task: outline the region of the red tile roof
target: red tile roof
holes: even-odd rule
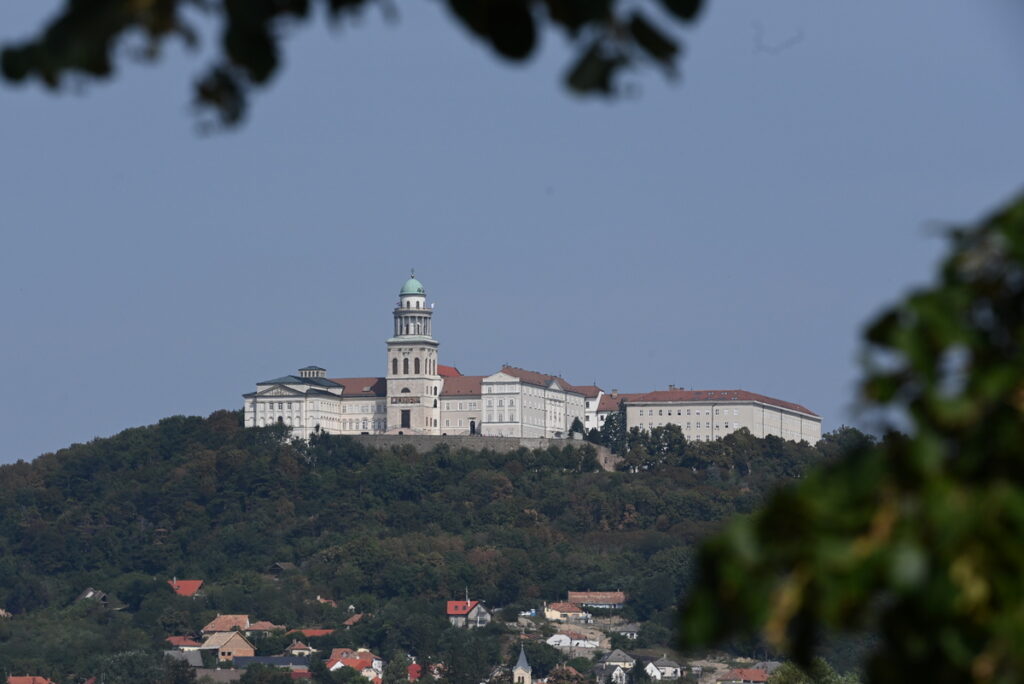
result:
[[[410,681],[415,681],[419,680],[422,676],[422,672],[423,668],[421,664],[412,663],[407,668],[407,679]]]
[[[364,618],[365,614],[361,613],[356,613],[351,616],[344,621],[342,625],[349,627],[354,625],[360,622]]]
[[[556,602],[547,605],[548,609],[563,613],[579,613],[583,612],[579,606],[573,603],[567,602]]]
[[[203,585],[203,580],[181,580],[173,579],[167,582],[171,586],[175,593],[181,596],[190,597],[195,595]]]
[[[445,378],[462,376],[462,374],[456,367],[439,364],[437,366],[438,375]]]
[[[626,594],[621,591],[584,591],[580,592],[568,591],[568,600],[570,603],[583,604],[622,604],[626,602]]]
[[[597,409],[599,412],[616,411],[620,408],[620,405],[623,400],[630,401],[633,397],[642,396],[638,394],[624,394],[620,393],[614,396],[605,393],[601,398]]]
[[[486,376],[459,376],[455,377],[446,377],[443,383],[441,394],[442,397],[451,396],[481,396],[481,381]]]
[[[321,637],[332,634],[335,630],[333,629],[297,629],[289,631],[288,634],[299,633],[308,638]]]
[[[751,401],[759,402],[818,417],[816,413],[798,404],[743,390],[666,390],[630,395],[627,401],[632,403],[693,402]]]
[[[205,633],[228,632],[235,630],[237,628],[243,630],[249,629],[250,624],[248,615],[231,614],[225,615],[218,615],[209,623],[200,630]]]
[[[479,604],[479,601],[461,601],[447,601],[447,615],[467,615],[475,606]]]
[[[603,390],[595,385],[585,385],[581,386],[574,386],[573,388],[576,392],[581,394],[585,397],[591,399],[597,397]]]
[[[273,631],[282,630],[286,627],[282,625],[276,625],[268,621],[257,621],[249,625],[246,631]]]
[[[716,681],[723,682],[768,682],[768,674],[766,670],[758,669],[741,669],[730,670],[716,677]]]
[[[565,380],[557,376],[527,370],[511,366],[503,366],[501,372],[518,378],[528,384],[545,387],[556,381],[562,388],[572,391],[574,390],[573,386]]]
[[[54,684],[50,679],[40,676],[9,676],[7,679],[7,684]]]
[[[382,397],[386,396],[386,379],[382,377],[355,377],[351,378],[332,378],[330,380],[343,386],[343,390],[342,397]]]
[[[171,645],[179,648],[184,647],[193,647],[197,648],[202,644],[187,636],[170,636],[165,639]]]

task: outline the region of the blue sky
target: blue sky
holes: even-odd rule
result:
[[[1013,0],[869,2],[736,0],[713,3],[696,27],[680,31],[688,46],[679,81],[666,81],[653,69],[628,75],[632,95],[611,102],[575,98],[559,84],[570,55],[562,35],[546,32],[537,55],[524,65],[505,64],[451,20],[442,2],[404,2],[397,24],[372,13],[335,31],[319,23],[290,31],[282,74],[255,99],[246,125],[226,134],[198,136],[188,90],[204,59],[172,44],[157,65],[124,63],[111,83],[81,83],[55,96],[38,87],[0,85],[0,267],[7,387],[0,402],[1,462],[10,462],[172,415],[236,408],[255,383],[315,363],[334,376],[383,374],[391,305],[412,266],[436,303],[435,326],[443,361],[470,373],[491,373],[505,362],[627,392],[679,387],[746,389],[802,403],[823,415],[826,430],[852,422],[861,327],[883,306],[929,280],[943,248],[942,227],[975,220],[1024,186],[1024,52],[1018,47],[1024,16]],[[8,0],[0,4],[0,42],[30,36],[58,3]]]

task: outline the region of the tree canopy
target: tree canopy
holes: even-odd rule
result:
[[[913,294],[878,318],[867,331],[869,350],[864,397],[885,421],[911,426],[909,435],[853,446],[847,457],[773,496],[761,511],[736,521],[704,547],[699,563],[700,581],[683,606],[683,634],[688,645],[705,644],[728,635],[755,633],[806,664],[825,630],[873,630],[880,634],[866,668],[871,682],[1024,682],[1024,544],[1024,419],[1024,198],[1019,198],[974,229],[957,229],[950,234],[953,247],[934,286]]]
[[[251,89],[267,84],[281,67],[284,29],[312,19],[323,10],[333,23],[346,23],[352,15],[375,5],[394,17],[400,10],[389,0],[117,0],[66,0],[62,9],[38,35],[22,43],[4,46],[0,58],[0,70],[9,82],[35,77],[55,89],[73,72],[106,79],[114,73],[116,46],[135,32],[146,37],[146,49],[139,54],[146,59],[156,59],[164,42],[175,37],[194,47],[200,42],[200,24],[212,24],[220,39],[215,58],[195,84],[195,103],[216,112],[223,123],[234,124],[242,119]],[[693,21],[699,15],[704,0],[664,0],[634,4],[621,0],[448,0],[447,5],[461,24],[508,60],[525,60],[534,50],[539,32],[549,25],[565,32],[578,54],[565,79],[571,88],[579,92],[610,93],[615,89],[615,74],[626,67],[647,62],[655,63],[671,75],[676,70],[681,44],[668,23]]]

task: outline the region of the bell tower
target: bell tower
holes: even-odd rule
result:
[[[393,336],[387,340],[387,430],[388,434],[440,434],[440,416],[439,401],[442,382],[437,370],[439,344],[432,336],[432,308],[428,308],[424,288],[413,272],[400,290],[399,300],[393,313],[394,319]]]

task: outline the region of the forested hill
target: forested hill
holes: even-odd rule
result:
[[[66,629],[77,620],[100,620],[72,602],[86,587],[100,588],[128,606],[125,610],[101,618],[92,654],[132,647],[158,647],[165,635],[196,630],[213,613],[245,613],[288,626],[332,625],[348,615],[311,600],[320,594],[374,615],[363,638],[378,649],[401,648],[428,656],[435,634],[409,625],[418,615],[436,622],[444,600],[469,594],[493,607],[530,605],[564,598],[568,589],[622,589],[630,592],[635,617],[670,624],[669,613],[689,580],[693,543],[729,515],[754,509],[767,490],[842,451],[844,442],[864,438],[850,429],[831,434],[815,447],[737,434],[715,443],[678,445],[637,473],[600,471],[589,448],[492,453],[439,448],[422,455],[410,450],[375,451],[345,437],[321,437],[308,444],[286,441],[278,428],[242,430],[239,412],[216,412],[208,418],[176,417],[0,469],[0,606],[16,616],[0,623],[0,661],[28,658],[35,647],[23,642],[32,620],[57,621]],[[172,577],[205,580],[207,592],[200,602],[175,597],[166,583]],[[273,562],[293,562],[299,569],[279,582],[264,575]],[[48,658],[72,657],[49,650]]]

